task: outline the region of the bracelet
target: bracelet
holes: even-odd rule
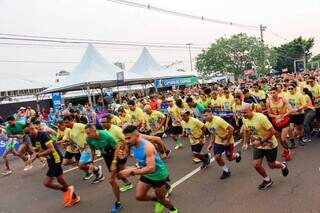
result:
[[[119,162],[117,160],[113,160],[112,162],[113,164],[117,164]]]

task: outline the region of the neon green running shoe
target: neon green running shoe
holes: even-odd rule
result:
[[[161,213],[164,209],[165,208],[161,203],[157,202],[156,203],[154,209],[154,213]]]
[[[176,208],[174,211],[170,211],[170,213],[178,213],[178,210]]]
[[[133,187],[134,187],[132,183],[129,183],[125,184],[121,186],[120,185],[120,190],[121,192],[125,192],[131,189],[133,189]]]

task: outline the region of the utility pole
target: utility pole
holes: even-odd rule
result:
[[[262,25],[260,25],[260,36],[261,42],[264,42],[263,32],[265,31],[267,27]]]
[[[191,47],[192,43],[188,43],[185,45],[187,45],[189,50],[190,64],[191,71],[193,71],[192,58],[191,51]]]

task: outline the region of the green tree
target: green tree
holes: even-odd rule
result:
[[[243,33],[239,33],[241,34],[234,35],[229,38],[225,38],[223,37],[214,42],[208,50],[204,50],[197,56],[196,63],[196,67],[200,75],[205,79],[212,77],[216,72],[225,73],[232,73],[237,77],[241,74],[243,70],[248,69],[254,68],[261,73],[268,73],[267,65],[272,66],[275,62],[276,57],[275,52],[266,45],[261,42],[258,38],[254,37],[250,37]]]
[[[311,58],[312,54],[311,55],[311,50],[314,44],[314,38],[304,39],[301,37],[299,37],[287,43],[273,49],[277,52],[277,59],[275,67],[275,69],[280,71],[280,70],[284,68],[288,68],[289,72],[295,71],[294,70],[294,60],[298,60],[300,59],[304,60],[304,55],[306,58],[306,63]]]

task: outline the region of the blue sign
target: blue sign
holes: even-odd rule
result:
[[[6,141],[2,140],[0,140],[0,141],[0,156],[4,156],[3,155],[6,149],[6,144],[7,146]],[[19,148],[19,144],[17,141],[14,145],[15,150],[18,150]]]
[[[196,77],[182,77],[184,78],[179,78],[163,79],[155,80],[155,87],[158,88],[164,87],[168,87],[176,85],[192,85],[196,83],[197,79]]]
[[[62,102],[61,93],[57,92],[56,93],[52,93],[52,98],[53,106],[54,110],[57,110],[61,108]]]

